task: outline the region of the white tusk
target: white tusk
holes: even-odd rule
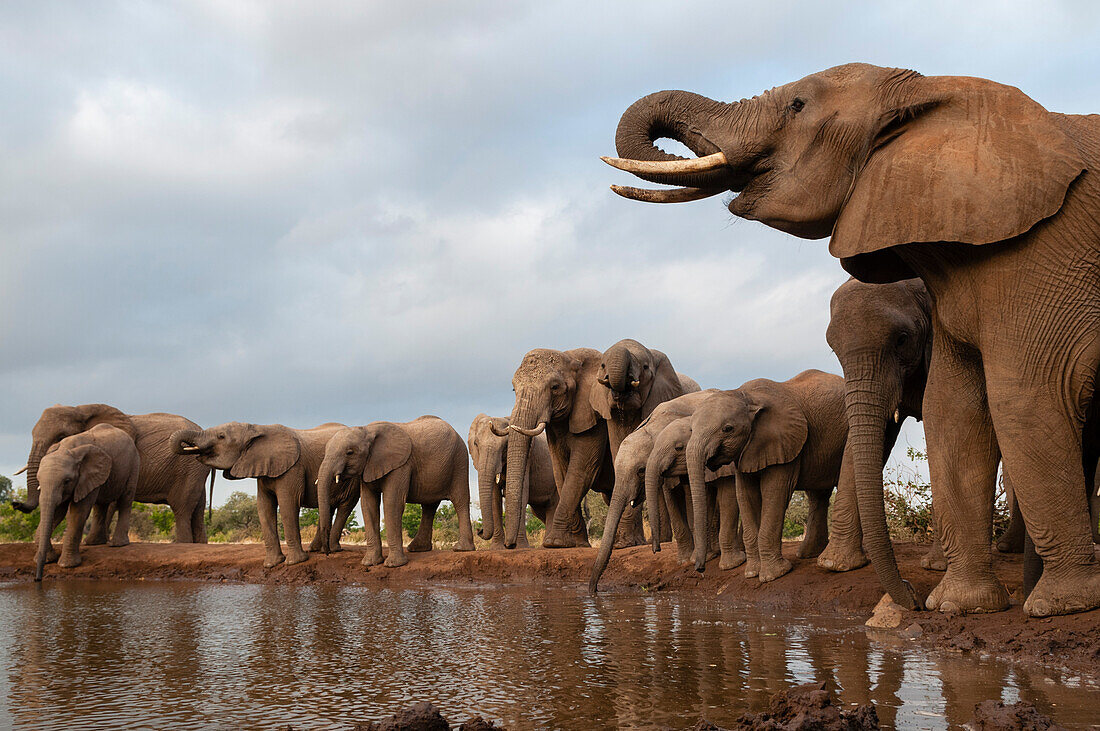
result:
[[[496,485],[500,485],[502,480],[502,475],[498,472],[495,477],[495,483]]]
[[[24,465],[24,467],[16,472],[15,472],[13,476],[16,476],[21,474],[27,471],[28,467]]]
[[[893,416],[895,423],[900,423],[900,414],[898,409],[896,409],[893,415]]]
[[[337,474],[334,479],[336,485],[339,485],[340,476],[341,475]]]
[[[701,188],[685,187],[663,190],[646,189],[628,186],[610,185],[611,190],[622,197],[643,202],[658,203],[678,203],[695,201],[711,197],[720,193],[726,189],[716,188]]]
[[[705,173],[720,169],[728,166],[727,160],[723,152],[718,152],[699,158],[664,161],[646,161],[625,159],[606,156],[600,156],[604,162],[618,169],[638,175],[670,174],[677,175]]]
[[[526,429],[509,423],[509,428],[526,436],[531,437],[537,436],[543,432],[546,426],[546,422],[540,422],[534,429]]]
[[[639,380],[635,380],[630,382],[631,387],[636,389],[640,386],[640,382]]]

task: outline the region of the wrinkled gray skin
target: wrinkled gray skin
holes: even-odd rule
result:
[[[619,448],[615,463],[615,482],[608,508],[604,531],[605,536],[614,535],[621,519],[630,503],[640,504],[643,498],[651,505],[660,500],[657,482],[652,487],[651,494],[647,494],[646,466],[655,439],[668,424],[693,412],[697,406],[718,391],[712,389],[686,394],[656,406],[648,418],[633,432],[625,437]],[[608,564],[613,547],[611,541],[602,541],[594,565],[589,587],[592,592],[596,591],[599,579]],[[663,526],[653,525],[654,519],[651,510],[651,539],[655,553],[660,550],[659,536]],[[675,535],[676,525],[673,537],[679,545],[683,545],[686,537]]]
[[[106,404],[87,404],[77,406],[58,405],[45,409],[32,430],[32,445],[26,468],[28,496],[26,502],[13,502],[13,506],[24,512],[32,512],[39,504],[39,463],[49,449],[63,439],[88,430],[98,424],[109,424],[127,433],[135,443],[141,459],[141,467],[135,501],[169,505],[175,517],[175,541],[206,543],[206,531],[203,512],[206,505],[205,484],[208,479],[212,490],[214,476],[211,470],[172,451],[169,440],[173,432],[182,429],[199,429],[198,425],[183,417],[163,412],[130,416]],[[112,510],[103,511],[97,506],[93,511],[91,527],[87,541],[89,545],[105,543]]]
[[[503,417],[490,417],[482,413],[475,418],[470,427],[467,443],[478,477],[482,525],[479,536],[490,543],[490,549],[504,549],[503,492],[507,470],[507,453],[509,436],[513,433],[508,427],[508,419]],[[544,433],[532,438],[527,464],[527,476],[523,487],[527,495],[525,503],[544,524],[551,524],[559,501],[554,478],[549,449]],[[526,530],[520,530],[517,539],[517,548],[529,548]]]
[[[695,570],[704,570],[707,546],[705,470],[717,470],[731,463],[736,470],[737,490],[746,554],[745,577],[758,576],[761,582],[771,581],[789,572],[792,564],[781,555],[783,519],[793,490],[805,490],[810,501],[810,518],[798,556],[808,558],[822,553],[828,541],[828,554],[851,569],[865,565],[850,462],[845,453],[847,426],[844,411],[844,382],[841,377],[810,369],[783,383],[758,378],[711,398],[694,412],[686,456],[694,508]],[[830,540],[827,516],[830,493],[841,483],[833,513],[832,535]]]
[[[50,540],[54,528],[63,517],[67,520],[58,566],[68,569],[81,564],[79,547],[86,521],[93,506],[117,510],[118,516],[110,546],[123,546],[129,544],[128,533],[131,509],[139,479],[140,458],[130,434],[112,426],[100,424],[87,431],[63,439],[38,462],[39,503],[42,517],[36,535],[37,546],[35,580],[41,582],[45,565],[55,553]]]
[[[309,557],[302,548],[299,517],[301,507],[318,507],[316,482],[326,443],[344,425],[331,423],[307,430],[292,429],[282,425],[258,425],[249,423],[231,422],[203,430],[188,429],[175,432],[170,439],[171,448],[176,454],[189,455],[208,467],[222,470],[227,479],[255,478],[257,482],[257,504],[265,550],[264,566],[270,568],[285,560],[290,565],[306,561]],[[288,556],[282,555],[277,528],[277,513],[281,513]],[[316,552],[322,548],[324,532],[319,529],[309,549]]]
[[[441,500],[450,500],[456,510],[459,526],[459,539],[454,551],[473,551],[474,547],[469,510],[469,455],[461,438],[448,423],[434,416],[422,416],[408,423],[374,422],[368,425],[340,429],[328,440],[318,482],[321,534],[329,535],[332,499],[342,491],[359,487],[368,548],[361,564],[369,566],[383,563],[379,508],[383,506],[388,549],[384,565],[392,568],[408,564],[406,552],[432,551],[432,531],[435,513]],[[417,534],[406,549],[403,545],[402,517],[406,503],[422,504],[422,515]]]

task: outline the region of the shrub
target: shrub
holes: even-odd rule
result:
[[[133,502],[129,530],[131,539],[143,541],[171,541],[173,537],[175,520],[174,515],[168,505],[158,505]]]
[[[223,505],[214,509],[208,528],[208,539],[212,542],[252,542],[262,540],[256,499],[253,495],[240,491],[234,491]]]
[[[39,512],[35,511],[29,514],[16,510],[11,504],[12,499],[26,500],[26,490],[13,491],[11,480],[4,476],[0,476],[0,542],[26,542],[34,540],[34,535],[39,523]]]

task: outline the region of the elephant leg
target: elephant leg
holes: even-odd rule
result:
[[[836,496],[829,518],[828,534],[825,538],[827,544],[817,557],[817,565],[830,571],[841,572],[857,569],[870,562],[862,547],[862,527],[860,521],[855,483],[855,470],[854,461],[846,446],[842,457],[841,470],[837,486]],[[893,443],[893,439],[888,439],[889,445]]]
[[[688,516],[692,515],[690,504],[690,491],[686,489],[676,480],[664,479],[661,494],[665,497],[664,502],[669,508],[669,516],[670,529],[676,544],[678,561],[683,564],[691,563],[694,550],[694,539]]]
[[[1088,515],[1082,457],[1081,427],[1065,410],[1062,393],[1050,394],[1046,387],[1027,390],[1016,384],[998,383],[990,392],[990,405],[1006,473],[1010,478],[1029,535],[1043,564],[1043,572],[1023,607],[1029,616],[1045,616],[1085,611],[1100,606],[1100,566],[1096,561]],[[952,556],[945,532],[944,541],[951,573]]]
[[[194,543],[204,544],[208,542],[205,517],[206,508],[205,497],[202,501],[196,504],[190,514],[191,538]]]
[[[705,560],[709,561],[720,556],[720,552],[719,533],[720,529],[719,518],[719,513],[717,509],[717,493],[714,485],[708,483],[707,488],[708,543],[708,550]]]
[[[92,507],[90,529],[88,534],[84,540],[84,545],[101,545],[107,543],[111,517],[114,509],[114,504],[106,505],[97,505]]]
[[[396,486],[385,484],[393,481],[387,479],[384,483],[382,496],[388,553],[384,563],[386,567],[395,568],[408,564],[408,558],[403,547],[402,524],[402,519],[407,491],[395,489]]]
[[[644,543],[644,531],[642,525],[642,509],[640,505],[636,507],[628,504],[625,508],[616,532],[614,548],[619,549],[630,547]],[[641,533],[641,540],[638,539]]]
[[[132,507],[132,501],[128,500],[122,500],[117,503],[117,521],[109,545],[113,547],[121,547],[129,544],[129,530]]]
[[[308,560],[308,554],[303,550],[302,546],[299,522],[300,504],[289,486],[281,486],[277,491],[278,507],[284,531],[284,535],[287,546],[287,565],[294,565]]]
[[[281,551],[278,534],[276,501],[273,493],[265,487],[259,487],[257,491],[257,505],[262,535],[265,546],[265,556],[264,567],[271,568],[284,561],[285,557]]]
[[[1043,571],[1043,562],[1036,552],[1034,544],[1030,537],[1025,531],[1023,566],[1023,594],[1025,601],[1030,595],[1041,576]]]
[[[173,513],[175,526],[174,533],[174,542],[179,543],[190,543],[194,542],[194,538],[192,526],[192,519],[193,511],[179,505],[170,505]]]
[[[660,495],[660,503],[658,507],[660,511],[661,521],[660,520],[661,532],[659,539],[661,543],[666,543],[673,540],[670,519],[670,509],[668,503],[668,498],[665,492],[661,490]]]
[[[941,572],[946,571],[947,567],[947,562],[939,536],[934,532],[933,539],[928,551],[921,559],[921,567],[927,570]]]
[[[739,523],[740,517],[735,477],[720,477],[715,482],[717,508],[719,515],[719,529],[718,542],[721,554],[719,566],[720,570],[729,570],[745,564],[746,556]]]
[[[364,521],[364,530],[366,538],[366,550],[361,563],[365,566],[370,566],[382,564],[383,560],[380,531],[380,495],[369,487],[367,483],[363,483],[361,489],[361,504]]]
[[[744,577],[749,578],[758,577],[760,568],[760,557],[758,549],[758,536],[760,527],[762,503],[758,475],[738,475],[736,479],[736,487],[744,546],[746,557]]]
[[[788,573],[792,568],[791,562],[782,555],[782,535],[785,516],[798,475],[798,462],[789,464],[770,467],[763,471],[759,479],[761,500],[760,522],[757,538],[757,548],[760,562],[759,577],[761,582],[772,581]]]
[[[349,499],[339,505],[337,509],[336,515],[329,534],[330,553],[338,552],[342,551],[342,547],[339,542],[345,528],[348,520],[355,507],[355,503],[354,499]],[[310,551],[315,551],[314,547],[311,545]]]
[[[434,523],[434,518],[439,505],[439,501],[422,504],[422,516],[416,534],[405,550],[412,552],[422,552],[431,551],[433,547],[432,538]]]
[[[527,513],[528,506],[524,505],[523,508],[524,513],[520,522],[520,529],[517,535],[516,548],[519,549],[526,549],[531,547],[527,533],[527,522],[528,518]]]
[[[90,496],[82,504],[74,503],[69,505],[66,518],[66,528],[63,536],[61,553],[57,566],[64,568],[72,568],[80,565],[82,561],[79,549],[85,523],[92,507],[92,502]]]
[[[66,515],[68,508],[67,504],[62,503],[55,508],[52,525],[56,527],[59,526]],[[51,541],[48,546],[46,563],[53,563],[58,561],[61,554]]]
[[[999,453],[987,400],[984,377],[974,358],[937,334],[925,393],[924,416],[936,527],[947,561],[947,572],[926,600],[926,606],[932,610],[969,612],[1002,610],[1008,607],[1008,593],[993,572],[991,560],[992,527],[991,518]]]
[[[830,491],[807,491],[806,494],[809,505],[808,516],[802,540],[797,554],[799,558],[814,558],[821,554],[829,540],[828,525],[828,514],[830,495]]]
[[[1015,493],[1006,472],[1004,479],[1007,500],[1010,513],[1009,523],[1004,533],[997,542],[997,551],[1004,553],[1022,553],[1024,549],[1024,525],[1019,503],[1015,498]]]
[[[571,453],[559,497],[559,508],[556,512],[554,522],[544,534],[543,548],[562,548],[589,545],[586,535],[582,539],[580,531],[583,530],[584,520],[580,513],[580,502],[591,487],[600,468],[606,443],[602,440],[588,439],[585,443],[577,444]],[[603,540],[615,540],[610,536],[605,536]]]

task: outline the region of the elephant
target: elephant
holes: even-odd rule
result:
[[[656,438],[667,425],[684,416],[691,414],[696,407],[718,391],[713,389],[686,394],[658,405],[648,417],[631,433],[624,438],[616,455],[614,469],[614,484],[604,528],[604,536],[615,535],[620,521],[630,503],[640,503],[643,498],[652,505],[659,500],[659,489],[655,480],[651,488],[646,479],[646,466]],[[608,564],[613,546],[613,541],[602,541],[594,564],[589,586],[591,592],[596,592],[599,579]],[[655,552],[660,550],[661,524],[654,524],[654,512],[651,508],[651,538]],[[686,545],[683,536],[673,534],[679,546]]]
[[[731,464],[735,467],[736,485],[746,555],[745,576],[771,582],[789,572],[793,566],[781,553],[783,521],[793,490],[805,491],[810,502],[810,515],[798,556],[805,558],[828,554],[832,562],[852,569],[866,564],[852,480],[851,461],[846,453],[847,427],[844,410],[844,378],[816,370],[808,370],[783,383],[761,378],[749,381],[737,389],[721,392],[700,405],[691,416],[691,433],[686,446],[685,457],[694,512],[695,569],[701,573],[705,568],[707,545],[705,472]],[[830,495],[839,482],[831,535],[827,519]]]
[[[491,542],[491,549],[504,549],[504,530],[502,500],[504,483],[507,467],[507,450],[510,431],[507,418],[491,417],[481,413],[475,418],[470,427],[467,442],[470,454],[477,472],[482,520],[481,537]],[[554,479],[550,453],[545,434],[540,434],[532,439],[527,462],[527,474],[523,485],[528,497],[523,503],[530,506],[534,514],[547,525],[552,524],[558,501],[558,494]],[[525,529],[517,533],[517,547],[522,548],[529,547]]]
[[[325,449],[317,486],[320,509],[320,534],[328,536],[331,523],[331,498],[341,484],[360,486],[361,504],[368,544],[362,565],[369,566],[383,563],[380,535],[379,502],[383,505],[388,553],[384,566],[395,568],[409,563],[403,544],[402,514],[407,501],[424,506],[419,528],[407,551],[431,551],[434,515],[441,500],[450,500],[456,509],[459,526],[459,539],[454,551],[474,551],[473,536],[469,512],[469,455],[461,437],[447,422],[435,416],[426,415],[405,423],[379,421],[363,426],[342,428],[333,433]]]
[[[303,562],[309,557],[302,547],[298,515],[302,507],[318,507],[316,482],[328,440],[345,425],[329,422],[311,429],[299,430],[280,425],[259,425],[250,423],[230,422],[203,430],[187,429],[176,431],[170,436],[170,446],[176,454],[189,455],[208,467],[222,470],[227,480],[255,478],[257,482],[257,505],[265,549],[264,568],[272,568],[285,560],[288,566]],[[281,551],[277,526],[277,513],[281,513],[288,556]],[[314,552],[321,550],[325,533],[319,528],[309,549]]]
[[[175,541],[206,543],[206,533],[203,512],[206,505],[205,484],[208,478],[212,495],[214,475],[211,470],[174,453],[168,442],[170,435],[178,429],[199,429],[198,425],[181,416],[164,413],[128,415],[111,406],[103,404],[85,404],[78,406],[56,405],[45,409],[32,431],[33,442],[26,466],[28,496],[26,502],[13,502],[13,506],[23,512],[32,512],[39,504],[39,463],[50,448],[66,437],[76,435],[102,423],[114,426],[127,433],[135,443],[141,459],[141,469],[135,498],[137,502],[169,504],[175,518]],[[102,512],[97,506],[94,513],[88,544],[105,544],[111,514]]]
[[[110,505],[119,513],[109,545],[118,547],[127,545],[131,510],[139,481],[140,469],[139,452],[130,434],[108,424],[100,423],[88,430],[61,440],[40,459],[37,466],[38,494],[41,517],[36,536],[37,543],[35,581],[42,581],[44,568],[52,553],[51,536],[54,528],[67,513],[66,527],[58,566],[70,569],[81,564],[79,548],[86,521],[94,504],[104,509]]]
[[[609,162],[650,181],[684,186],[663,192],[617,187],[626,197],[659,202],[687,201],[732,190],[729,212],[803,238],[830,238],[830,251],[850,275],[873,284],[920,277],[931,296],[933,342],[923,403],[937,529],[947,561],[947,571],[923,603],[928,609],[952,612],[999,611],[1009,607],[1008,592],[992,571],[990,514],[1000,458],[1045,569],[1023,608],[1028,615],[1042,617],[1100,607],[1100,567],[1093,551],[1085,494],[1086,473],[1094,472],[1097,455],[1083,446],[1099,415],[1093,388],[1100,362],[1100,147],[1100,116],[1053,114],[1016,88],[975,77],[927,77],[910,70],[850,64],[819,72],[741,102],[725,104],[682,91],[659,92],[635,102],[622,116],[616,135],[619,157]],[[854,387],[846,398],[855,450],[877,450],[895,405]],[[877,476],[858,474],[860,510],[870,522],[881,506]],[[665,153],[652,143],[658,137],[675,138],[701,157],[690,161]],[[916,609],[919,600],[905,586],[886,587],[897,603]],[[859,469],[877,471],[875,460],[865,459]]]

